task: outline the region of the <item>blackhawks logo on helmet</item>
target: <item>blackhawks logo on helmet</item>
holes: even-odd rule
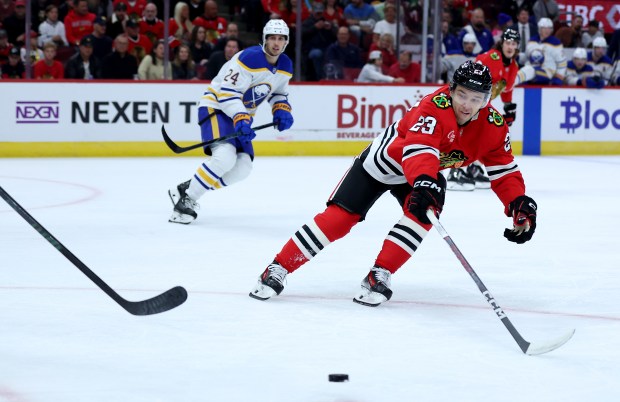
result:
[[[446,168],[451,167],[458,168],[468,159],[465,155],[463,151],[459,150],[453,150],[448,153],[440,153],[440,164],[441,168]]]
[[[440,93],[432,98],[432,101],[438,108],[443,109],[450,107],[451,103],[449,99],[446,94]]]
[[[493,124],[497,126],[501,126],[504,125],[504,119],[502,115],[497,112],[494,108],[489,107],[489,109],[488,122]]]

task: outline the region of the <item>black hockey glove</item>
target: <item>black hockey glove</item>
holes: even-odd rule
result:
[[[507,125],[510,126],[512,125],[516,118],[516,112],[517,106],[515,103],[507,102],[509,103],[504,103],[504,113],[503,117]]]
[[[505,229],[504,233],[504,237],[510,241],[519,244],[525,243],[531,239],[535,231],[536,226],[537,206],[536,202],[528,196],[523,195],[518,197],[509,204],[508,209],[509,216],[512,216],[513,220],[513,229]]]
[[[426,175],[420,175],[415,180],[413,184],[413,189],[407,203],[407,209],[412,214],[421,222],[427,224],[431,223],[426,215],[426,211],[430,208],[434,209],[437,216],[441,213],[445,198],[445,186],[440,185],[436,179]]]

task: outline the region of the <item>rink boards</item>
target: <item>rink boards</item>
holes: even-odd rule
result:
[[[165,125],[167,132],[178,145],[185,146],[200,142],[197,120],[197,103],[208,83],[146,82],[8,82],[0,82],[0,105],[5,117],[0,128],[0,157],[58,156],[167,156],[173,154],[162,141],[161,126]],[[289,97],[295,121],[292,129],[281,133],[272,128],[259,131],[255,143],[256,153],[262,155],[356,155],[390,123],[402,117],[406,110],[438,86],[362,85],[336,83],[327,85],[291,84]],[[620,154],[620,103],[616,99],[620,93],[617,89],[596,90],[577,88],[516,88],[512,97],[517,106],[517,120],[510,129],[514,154],[539,155],[585,155]],[[254,120],[254,126],[271,122],[270,106],[260,106]],[[492,103],[501,111],[503,104],[499,98]],[[200,155],[202,151],[196,150],[182,155]]]

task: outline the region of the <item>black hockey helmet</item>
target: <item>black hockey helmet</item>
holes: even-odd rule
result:
[[[503,32],[502,37],[502,42],[509,41],[511,40],[520,43],[521,39],[519,32],[515,29],[511,27],[509,27]]]
[[[486,99],[485,103],[487,103],[490,97],[492,85],[492,79],[489,69],[483,64],[469,60],[460,65],[454,73],[452,81],[450,84],[450,90],[455,91],[457,84],[473,91],[484,93],[487,99]]]

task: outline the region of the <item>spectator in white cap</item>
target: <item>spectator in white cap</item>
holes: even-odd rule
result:
[[[382,58],[382,54],[380,50],[375,50],[370,53],[368,61],[363,67],[357,80],[357,82],[364,83],[404,83],[404,78],[396,78],[383,74],[381,66],[383,62]]]
[[[587,63],[588,55],[584,48],[576,48],[572,56],[572,60],[569,61],[567,65],[567,73],[565,79],[565,83],[568,85],[575,85],[590,88],[601,88],[605,85],[599,74],[595,76],[593,67]]]
[[[526,47],[526,63],[519,71],[515,85],[526,82],[541,85],[563,85],[566,73],[567,63],[564,53],[561,41],[556,37],[552,35],[553,31],[553,22],[548,18],[541,18],[538,23],[538,36],[531,38]]]
[[[595,72],[598,72],[603,78],[607,82],[610,80],[612,72],[613,61],[607,55],[607,43],[604,37],[598,37],[593,40],[592,47],[592,51],[588,55],[588,64],[591,65]]]
[[[462,39],[462,51],[449,52],[441,61],[441,73],[446,75],[446,82],[451,82],[455,71],[461,65],[468,60],[474,60],[477,55],[474,51],[475,47],[478,43],[476,36],[471,33],[466,33]]]

